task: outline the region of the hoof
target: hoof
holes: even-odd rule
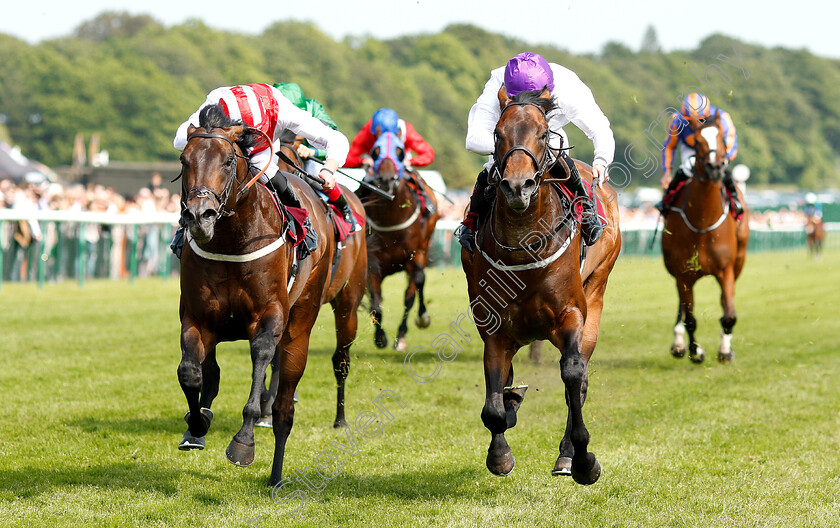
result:
[[[375,335],[374,342],[376,347],[382,349],[386,347],[388,342],[387,337],[384,331],[378,330]]]
[[[702,363],[705,359],[705,352],[703,348],[698,345],[691,347],[693,348],[689,355],[692,362],[697,364]]]
[[[232,439],[225,452],[227,459],[232,463],[238,466],[245,467],[250,465],[253,463],[255,456],[255,446],[247,446]]]
[[[400,351],[405,351],[407,348],[407,343],[406,338],[402,337],[396,339],[394,344],[393,346],[395,350]]]
[[[430,315],[426,312],[416,317],[415,323],[418,328],[428,328],[431,322]]]
[[[502,476],[500,477],[508,476],[513,470],[515,466],[515,459],[510,449],[506,449],[508,450],[499,456],[495,456],[488,452],[488,455],[486,461],[486,465],[490,472],[497,476]]]
[[[673,345],[671,348],[671,355],[675,358],[681,358],[685,356],[687,352],[687,349],[683,346]]]
[[[198,436],[195,437],[201,437],[205,436],[211,424],[214,415],[212,410],[208,408],[201,408],[200,410],[202,423],[199,430],[193,432]],[[184,420],[190,428],[190,421],[191,415],[190,411],[187,411],[184,416]]]
[[[183,438],[178,446],[179,450],[187,451],[195,449],[202,450],[205,448],[205,436],[197,437],[193,437],[190,433],[188,429],[184,434]]]
[[[263,416],[260,417],[255,424],[255,427],[273,428],[273,417],[270,413],[269,415]]]
[[[333,426],[336,429],[347,427],[348,427],[348,425],[345,418],[342,417],[342,418],[335,420]]]
[[[731,350],[727,352],[718,352],[718,361],[723,364],[727,364],[731,363],[734,357],[734,354]]]
[[[595,456],[591,453],[587,453],[587,461],[591,464],[589,469],[584,471],[576,471],[573,464],[571,470],[571,474],[575,482],[582,485],[590,485],[595,483],[601,475],[601,467]]]
[[[570,476],[572,473],[571,469],[572,463],[572,458],[560,455],[557,460],[553,470],[551,472],[552,475],[557,476]]]

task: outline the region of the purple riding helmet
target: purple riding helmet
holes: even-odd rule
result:
[[[523,91],[537,91],[547,87],[550,93],[554,91],[554,82],[553,73],[549,64],[540,54],[525,52],[517,55],[508,61],[504,74],[504,82],[507,93],[511,98]]]

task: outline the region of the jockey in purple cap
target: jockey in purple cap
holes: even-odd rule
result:
[[[490,202],[486,194],[488,172],[493,164],[492,156],[495,148],[494,131],[501,114],[498,93],[503,85],[511,98],[522,92],[540,92],[547,88],[557,104],[558,110],[548,115],[549,127],[553,133],[549,142],[550,151],[566,163],[555,163],[549,171],[553,177],[566,179],[564,164],[569,168],[568,186],[583,203],[582,236],[585,245],[593,245],[600,237],[603,230],[593,202],[588,196],[574,163],[565,150],[557,150],[569,143],[562,127],[571,122],[581,129],[594,144],[593,174],[597,182],[607,181],[607,167],[613,160],[615,144],[609,121],[595,101],[590,89],[570,70],[557,64],[549,63],[539,54],[526,52],[513,57],[505,66],[493,70],[484,90],[470,110],[466,143],[467,150],[492,157],[478,177],[473,192],[467,217],[456,234],[464,247],[471,252],[474,247],[474,234],[479,217],[487,212]]]

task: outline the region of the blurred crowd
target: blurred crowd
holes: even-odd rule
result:
[[[125,278],[132,270],[140,276],[149,276],[166,270],[163,265],[169,254],[166,244],[174,229],[167,225],[147,225],[137,226],[113,224],[87,223],[82,226],[72,222],[42,222],[31,221],[4,222],[0,237],[0,247],[3,252],[3,280],[31,280],[38,272],[39,260],[43,259],[49,269],[43,271],[49,276],[58,279],[78,277],[82,273],[87,277]],[[132,196],[124,197],[113,189],[96,184],[86,185],[76,184],[64,185],[46,182],[38,184],[0,180],[0,207],[22,212],[43,210],[81,212],[143,214],[180,212],[179,197],[160,185],[160,175],[154,175],[150,183]],[[131,255],[137,255],[136,261],[132,261]]]
[[[3,262],[2,271],[4,280],[26,280],[38,272],[38,260],[44,260],[49,268],[46,274],[57,279],[77,277],[82,272],[88,277],[124,278],[130,273],[145,276],[168,273],[175,265],[167,246],[175,226],[165,224],[133,225],[86,223],[83,227],[71,222],[40,222],[24,221],[4,222],[0,234]],[[45,210],[135,214],[164,213],[178,213],[180,197],[161,185],[160,174],[155,174],[147,185],[131,196],[123,196],[113,189],[99,185],[44,183],[36,184],[0,179],[0,208],[27,211]],[[750,212],[750,226],[776,229],[805,228],[806,216],[803,210],[794,208]],[[459,223],[469,202],[469,192],[454,190],[447,193],[449,200],[441,197],[437,202],[441,219]],[[623,224],[652,225],[657,221],[658,212],[651,203],[643,202],[636,207],[620,206],[620,217]]]

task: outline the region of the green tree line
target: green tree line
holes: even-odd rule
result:
[[[817,57],[806,51],[760,47],[721,35],[708,36],[695,50],[661,53],[654,34],[647,32],[639,52],[612,42],[598,54],[576,55],[555,47],[531,45],[469,25],[451,25],[438,34],[420,34],[388,40],[354,37],[339,42],[307,23],[277,22],[257,37],[211,29],[197,19],[168,28],[150,17],[107,12],[79,26],[71,36],[32,44],[0,34],[0,124],[28,156],[50,165],[70,164],[74,136],[80,132],[88,139],[97,132],[111,159],[125,161],[177,160],[171,141],[177,127],[203,100],[207,92],[216,87],[235,84],[293,81],[299,83],[307,96],[319,99],[350,140],[378,107],[393,107],[436,148],[434,168],[441,172],[451,187],[470,187],[483,159],[464,150],[467,114],[492,70],[520,51],[532,50],[575,71],[588,86],[611,122],[616,139],[616,183],[657,185],[659,149],[664,139],[669,108],[677,107],[681,95],[695,89],[705,92],[713,104],[731,112],[740,138],[738,160],[751,168],[751,183],[783,183],[815,188],[840,184],[840,100],[835,93],[840,81],[840,61]],[[575,126],[567,126],[575,157],[591,163],[592,145]]]

